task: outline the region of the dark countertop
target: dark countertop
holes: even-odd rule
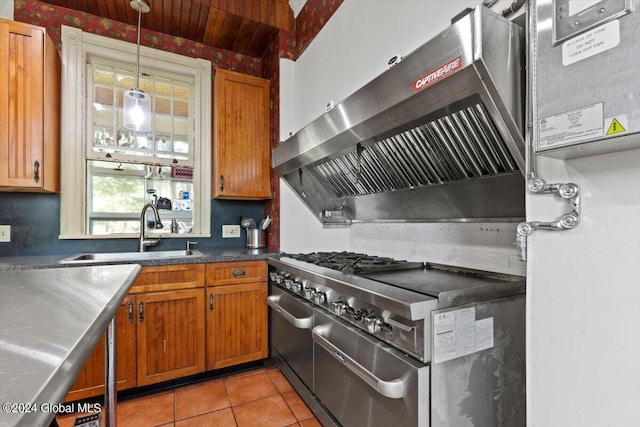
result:
[[[280,256],[281,252],[264,248],[265,249],[252,249],[241,247],[231,247],[227,248],[195,248],[204,255],[200,257],[187,257],[122,261],[94,262],[90,264],[60,264],[59,261],[74,254],[54,255],[0,257],[0,271],[25,270],[48,268],[58,268],[77,267],[83,265],[89,265],[94,266],[101,265],[130,264],[134,263],[143,266],[169,265],[180,264],[206,263],[236,261],[257,260]]]
[[[61,402],[125,297],[140,270],[140,265],[130,264],[123,266],[95,266],[70,269],[41,269],[25,271],[5,271],[0,274],[0,400],[3,404],[3,409],[0,413],[0,426],[47,426],[55,415],[55,406]]]

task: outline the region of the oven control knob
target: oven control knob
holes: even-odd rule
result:
[[[326,297],[324,293],[319,291],[318,291],[313,295],[313,299],[315,303],[319,305],[323,305],[326,301]]]
[[[364,318],[364,321],[367,327],[367,330],[371,333],[377,333],[381,331],[383,323],[382,319],[372,315],[371,315]]]
[[[310,287],[305,287],[304,290],[304,297],[309,300],[312,300],[316,292],[315,289],[314,289]]]
[[[276,279],[276,283],[281,285],[285,284],[285,280],[289,277],[289,274],[284,272],[280,272],[282,273],[279,273]]]
[[[286,289],[288,290],[292,290],[293,280],[290,278],[288,277],[284,279],[284,284]]]
[[[302,284],[300,281],[296,280],[292,282],[291,286],[291,290],[295,293],[300,293],[302,288]]]
[[[333,311],[336,315],[343,316],[346,312],[348,306],[349,305],[342,301],[336,301],[332,303],[332,307]]]

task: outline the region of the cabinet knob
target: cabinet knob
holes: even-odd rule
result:
[[[220,191],[224,191],[224,175],[220,175]]]
[[[140,302],[139,305],[139,322],[143,322],[144,320],[144,302]]]
[[[40,163],[36,160],[34,163],[34,180],[37,184],[38,183],[40,179],[39,172]]]
[[[212,312],[213,312],[214,308],[214,298],[213,294],[210,294],[209,297],[209,311]]]
[[[237,269],[233,271],[232,274],[235,277],[241,277],[246,275],[246,273],[244,269]]]

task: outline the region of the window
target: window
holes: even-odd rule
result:
[[[197,236],[210,236],[210,206],[211,66],[209,61],[188,58],[170,53],[141,47],[139,87],[152,96],[152,126],[150,132],[132,132],[122,127],[122,103],[124,91],[134,86],[136,54],[135,45],[83,32],[63,25],[62,35],[63,43],[62,164],[74,166],[61,168],[61,238],[99,237],[126,237],[137,235],[140,230],[140,211],[146,203],[152,202],[158,207],[164,228],[158,231],[148,219],[144,223],[156,232],[168,234],[171,220],[175,218],[179,225],[179,232]]]

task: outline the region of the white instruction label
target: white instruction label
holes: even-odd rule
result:
[[[476,347],[475,351],[479,351],[494,347],[493,317],[484,319],[478,320],[475,323],[475,337]]]
[[[562,62],[564,66],[567,66],[603,52],[617,46],[620,41],[620,35],[619,20],[614,20],[567,41],[562,44]]]
[[[493,328],[493,318],[482,319],[478,321],[475,320],[476,312],[474,307],[469,308],[439,313],[434,316],[434,346],[433,350],[434,354],[433,363],[439,363],[467,355],[479,351],[493,347],[494,343]]]
[[[598,103],[592,105],[567,112],[543,118],[539,120],[538,127],[538,149],[545,149],[554,148],[575,143],[580,141],[603,136],[604,130],[603,103]]]

